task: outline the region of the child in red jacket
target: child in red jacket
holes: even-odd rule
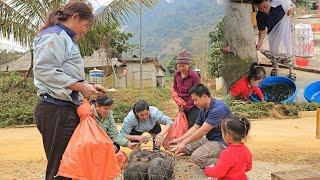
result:
[[[245,118],[239,118],[235,116],[226,119],[222,122],[221,126],[222,134],[224,141],[228,144],[227,148],[222,151],[216,164],[210,166],[206,166],[204,172],[206,176],[213,177],[212,179],[216,178],[219,180],[246,180],[247,178],[245,172],[251,170],[252,166],[252,155],[248,148],[242,143],[242,139],[246,138],[247,135],[250,128],[250,122]]]
[[[259,87],[259,83],[266,77],[266,72],[264,68],[259,66],[258,65],[257,63],[253,63],[250,68],[249,74],[243,77],[231,86],[230,91],[231,96],[235,97],[235,98],[247,101],[252,93],[256,95],[261,101],[265,101],[261,90]]]

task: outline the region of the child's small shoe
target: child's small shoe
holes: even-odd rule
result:
[[[271,76],[277,76],[278,74],[278,69],[272,69],[270,75]]]
[[[295,73],[291,73],[288,75],[288,79],[289,78],[294,81],[296,80],[296,76]]]

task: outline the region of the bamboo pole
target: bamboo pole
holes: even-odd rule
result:
[[[320,139],[320,108],[318,108],[317,111],[317,115],[316,130],[316,138],[319,139]]]

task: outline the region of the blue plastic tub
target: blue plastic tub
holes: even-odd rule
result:
[[[304,95],[305,99],[309,102],[313,102],[320,103],[320,81],[315,81],[317,82],[314,82],[310,84],[306,87],[304,91]]]
[[[268,86],[281,83],[282,84],[287,84],[293,87],[294,93],[286,99],[280,102],[281,103],[291,103],[295,101],[297,96],[298,90],[296,83],[290,79],[286,77],[282,76],[268,76],[260,83],[259,87],[262,88],[266,86]],[[260,101],[256,96],[252,95],[250,97],[251,101],[255,102],[259,102]],[[265,100],[268,100],[268,97],[265,97]]]

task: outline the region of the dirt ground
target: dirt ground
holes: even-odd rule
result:
[[[320,172],[320,139],[315,139],[315,132],[316,122],[315,118],[301,118],[297,119],[292,119],[278,120],[264,119],[252,121],[252,128],[247,143],[254,155],[253,170],[248,174],[250,179],[258,179],[256,180],[270,179],[270,174],[277,171],[301,169],[308,169],[316,172]],[[16,180],[25,179],[36,180],[44,179],[44,174],[46,163],[41,137],[38,131],[34,126],[29,128],[16,128],[0,129],[0,180]],[[202,170],[193,165],[187,157],[177,158],[175,170],[175,175],[176,179],[208,179],[203,175]]]

